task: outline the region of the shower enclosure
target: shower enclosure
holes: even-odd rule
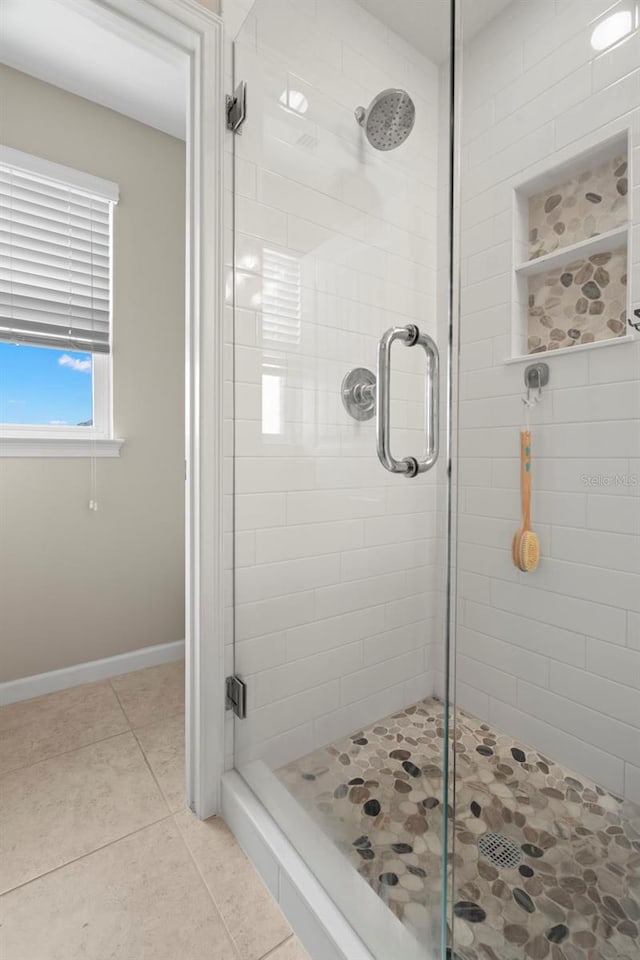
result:
[[[377,960],[459,957],[465,960],[638,960],[640,945],[640,344],[636,327],[640,305],[640,57],[639,4],[633,0],[396,0],[255,0],[234,45],[233,263],[229,263],[233,367],[233,674],[235,767]],[[536,546],[526,563],[516,547],[529,484]]]

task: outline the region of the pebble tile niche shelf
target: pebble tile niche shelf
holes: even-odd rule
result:
[[[513,358],[596,345],[629,338],[627,324],[630,307],[627,281],[630,225],[629,146],[626,133],[522,185],[516,191],[516,224]]]

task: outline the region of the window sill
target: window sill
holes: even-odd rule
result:
[[[124,439],[112,439],[81,437],[40,437],[14,436],[0,435],[0,458],[23,458],[30,457],[53,458],[119,458]]]

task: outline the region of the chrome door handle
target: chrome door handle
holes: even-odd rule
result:
[[[429,335],[422,333],[416,325],[411,324],[404,327],[395,327],[388,330],[381,339],[378,348],[376,406],[377,436],[377,450],[380,461],[387,470],[411,478],[432,468],[437,460],[439,452],[439,354],[435,342]],[[397,339],[407,347],[422,346],[427,359],[426,416],[426,457],[422,461],[410,456],[398,462],[391,454],[390,439],[391,426],[390,403],[390,386],[391,352],[392,345]]]

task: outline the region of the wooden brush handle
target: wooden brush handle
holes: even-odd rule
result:
[[[526,430],[521,432],[521,492],[522,504],[523,526],[526,531],[531,529],[531,432]]]

